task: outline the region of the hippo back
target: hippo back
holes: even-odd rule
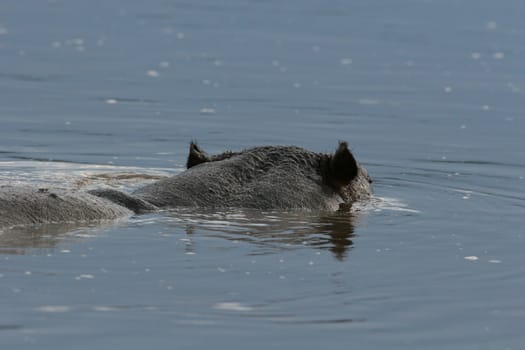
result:
[[[136,191],[135,195],[159,207],[187,206],[192,207],[234,207],[268,209],[300,209],[337,210],[340,204],[344,201],[339,192],[324,183],[320,166],[322,155],[298,147],[286,146],[268,146],[250,149],[239,153],[231,153],[224,159],[206,162],[196,165],[176,176],[156,182]]]
[[[54,190],[42,189],[30,187],[18,187],[2,186],[0,189],[0,228],[5,227],[51,223],[86,222],[105,220],[113,220],[124,216],[128,216],[133,213],[126,208],[110,201],[84,192],[62,190],[58,189]]]

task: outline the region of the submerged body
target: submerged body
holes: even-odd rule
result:
[[[111,189],[94,190],[89,192],[0,186],[0,228],[43,223],[80,222],[114,219],[167,207],[237,208],[280,209],[302,209],[328,211],[347,210],[354,201],[370,198],[371,192],[371,181],[365,169],[355,160],[346,143],[342,141],[334,154],[322,154],[291,146],[272,146],[258,147],[238,152],[227,152],[210,157],[193,142],[190,147],[186,171],[146,186],[130,194]]]
[[[30,187],[7,187],[0,187],[0,227],[24,226],[45,223],[59,223],[88,222],[104,220],[112,220],[134,214],[131,210],[110,200],[106,199],[81,191],[49,190]]]
[[[237,153],[229,152],[209,157],[194,144],[190,145],[190,153],[187,170],[179,175],[153,183],[136,191],[133,195],[160,207],[188,206],[193,207],[227,207],[269,209],[302,209],[335,211],[340,209],[340,205],[347,204],[371,196],[370,179],[366,171],[357,163],[348,149],[346,143],[342,143],[334,156],[312,152],[298,147],[288,146],[268,146],[254,148]]]

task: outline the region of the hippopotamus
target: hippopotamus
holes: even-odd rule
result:
[[[370,197],[372,180],[363,166],[356,161],[346,142],[340,142],[335,152],[331,154],[313,152],[296,146],[268,146],[256,147],[237,152],[228,151],[217,155],[208,155],[195,142],[191,142],[185,171],[145,186],[129,194],[113,189],[99,189],[88,191],[76,191],[0,186],[0,228],[21,225],[63,222],[85,222],[101,220],[110,220],[165,208],[183,207],[222,208],[247,208],[263,210],[293,210],[344,211],[349,209],[353,203]]]

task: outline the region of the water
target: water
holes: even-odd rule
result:
[[[18,349],[174,347],[182,349],[241,347],[265,349],[269,346],[310,349],[351,344],[369,349],[521,349],[525,343],[524,264],[525,171],[524,150],[525,68],[524,64],[525,6],[522,1],[371,1],[365,2],[273,1],[17,1],[5,0],[0,5],[0,181],[78,187],[110,185],[128,190],[160,176],[168,176],[183,169],[189,140],[196,139],[210,153],[265,144],[294,144],[318,151],[332,151],[340,139],[348,140],[358,159],[364,163],[375,180],[375,199],[351,217],[306,213],[211,212],[176,210],[87,227],[52,226],[0,235],[0,343],[3,348]]]

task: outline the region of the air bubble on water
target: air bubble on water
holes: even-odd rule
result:
[[[209,80],[205,79],[206,80],[202,80],[202,84],[207,86],[212,84],[213,83]]]
[[[488,21],[485,26],[487,30],[493,30],[497,29],[497,24],[496,22],[491,20],[492,21]]]
[[[300,88],[301,86],[301,84],[297,82],[295,82],[294,84],[293,82],[293,87],[296,88]]]
[[[218,67],[221,66],[222,66],[223,62],[222,61],[217,59],[218,60],[214,60],[213,63],[214,65]]]
[[[69,39],[65,41],[66,45],[81,46],[85,45],[84,44],[84,40],[81,38],[72,38],[74,39]]]
[[[465,256],[464,259],[470,261],[477,261],[479,258],[476,256]]]
[[[312,47],[312,51],[316,53],[320,52],[320,48],[321,49],[319,46],[315,45]]]
[[[252,307],[245,305],[242,304],[238,302],[221,302],[213,305],[213,308],[218,310],[235,311],[240,311],[244,312],[251,311],[254,309]]]
[[[359,104],[364,105],[377,105],[381,102],[379,100],[371,99],[359,99],[358,102]]]
[[[508,82],[510,83],[507,83],[507,85],[511,90],[512,92],[517,93],[521,92],[521,89],[513,83],[512,82]]]
[[[497,52],[493,53],[492,57],[497,60],[503,59],[504,57],[504,53],[502,52]]]
[[[482,108],[482,110],[487,111],[491,108],[487,105],[483,105]]]
[[[201,114],[215,114],[216,112],[217,111],[213,108],[209,107],[203,107],[205,108],[201,108],[200,111]]]
[[[62,43],[58,41],[55,41],[51,43],[51,47],[54,48],[58,48],[62,47]]]
[[[275,68],[276,67],[280,66],[280,62],[277,60],[272,60],[272,64]]]
[[[471,58],[475,60],[477,60],[481,58],[481,53],[477,52],[473,52],[472,54],[471,52]]]
[[[82,274],[80,275],[75,277],[76,280],[90,279],[94,279],[95,277],[94,275],[90,274]]]
[[[93,306],[92,309],[93,311],[102,312],[111,312],[120,311],[118,308],[109,306]]]
[[[445,86],[444,88],[444,92],[447,93],[453,92],[452,91],[452,87],[450,86]]]
[[[68,306],[62,305],[45,305],[47,306],[42,306],[35,308],[36,311],[50,313],[62,313],[70,311],[72,309]]]
[[[174,32],[174,28],[170,27],[164,27],[162,30],[163,33],[167,35],[172,35]]]
[[[8,34],[8,29],[6,27],[2,26],[0,26],[0,35],[4,35]]]
[[[462,124],[461,126],[460,124],[460,129],[465,129],[468,127],[464,124]]]
[[[340,60],[340,64],[343,65],[348,65],[352,64],[353,61],[352,58],[343,58]]]
[[[119,100],[115,99],[109,98],[111,99],[106,99],[105,102],[107,104],[111,104],[109,105],[116,104],[118,103],[118,101]]]
[[[71,253],[71,250],[67,249],[62,249],[64,250],[60,250],[60,253],[65,253],[63,254]]]
[[[163,61],[159,63],[159,66],[162,68],[169,68],[171,64],[169,64],[171,63],[167,61]]]
[[[32,275],[32,272],[30,271],[25,271],[24,274],[25,275],[30,276],[28,275]]]
[[[185,38],[185,34],[182,32],[178,32],[176,35],[177,39],[183,39]]]
[[[502,261],[497,259],[492,259],[487,262],[497,264],[502,263]]]
[[[155,70],[149,70],[146,72],[147,76],[155,78],[160,76],[159,72]]]

